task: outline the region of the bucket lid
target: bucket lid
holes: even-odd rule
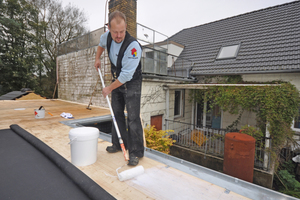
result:
[[[255,143],[255,138],[254,138],[251,136],[246,134],[235,132],[230,132],[232,133],[227,133],[225,136],[225,138],[227,138],[231,140],[233,140],[249,143]]]
[[[69,138],[72,139],[76,139],[81,141],[90,140],[94,139],[99,137],[99,130],[97,128],[91,127],[78,127],[80,128],[75,128],[70,130],[69,134]]]

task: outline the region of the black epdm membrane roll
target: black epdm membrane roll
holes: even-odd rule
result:
[[[62,199],[82,200],[87,199],[102,199],[106,200],[116,199],[112,196],[86,175],[72,164],[40,140],[28,132],[17,125],[11,125],[9,129],[0,130],[0,200],[13,199],[20,199],[24,200],[29,199],[41,199],[45,200]]]

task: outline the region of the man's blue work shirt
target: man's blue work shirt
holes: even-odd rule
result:
[[[133,40],[132,44],[131,42],[125,51],[122,60],[122,66],[120,74],[118,78],[119,81],[123,84],[131,80],[136,69],[137,68],[141,58],[142,50],[138,42]],[[111,45],[111,46],[109,54],[109,57],[112,63],[116,66],[117,64],[118,54],[121,47],[123,43],[123,41],[120,43],[116,43],[113,39]],[[103,48],[107,49],[107,39],[109,31],[107,31],[107,32],[101,35],[100,40],[99,46]]]

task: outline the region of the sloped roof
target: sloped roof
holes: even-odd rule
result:
[[[211,75],[234,74],[257,73],[291,72],[300,71],[300,0],[289,3],[252,12],[225,19],[210,23],[190,28],[184,29],[171,37],[169,39],[185,46],[184,51],[180,54],[180,58],[192,60],[195,64],[191,72],[192,75]],[[221,46],[240,44],[240,48],[237,57],[233,59],[219,60],[215,60],[218,54]]]

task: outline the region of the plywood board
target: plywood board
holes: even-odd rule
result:
[[[194,199],[248,199],[232,192],[226,194],[225,189],[165,165],[151,159],[145,157],[141,159],[139,165],[143,166],[145,170],[144,174],[133,179],[122,182],[118,181],[116,169],[124,165],[118,172],[133,168],[126,165],[122,152],[110,154],[105,150],[107,146],[111,145],[110,143],[99,139],[98,143],[97,162],[91,165],[82,167],[77,167],[81,170],[117,199],[126,199],[130,200],[135,199]],[[69,135],[70,127],[59,122],[70,119],[61,118],[60,114],[63,112],[71,113],[75,119],[80,119],[101,116],[110,114],[109,109],[93,106],[91,106],[92,110],[86,109],[87,105],[58,100],[25,100],[23,101],[0,101],[0,129],[6,129],[12,124],[17,124],[44,142],[69,161],[71,162],[71,149],[69,143]],[[46,110],[46,114],[44,119],[35,119],[34,113],[34,109],[38,109],[42,105]],[[49,112],[53,115],[47,114]]]

